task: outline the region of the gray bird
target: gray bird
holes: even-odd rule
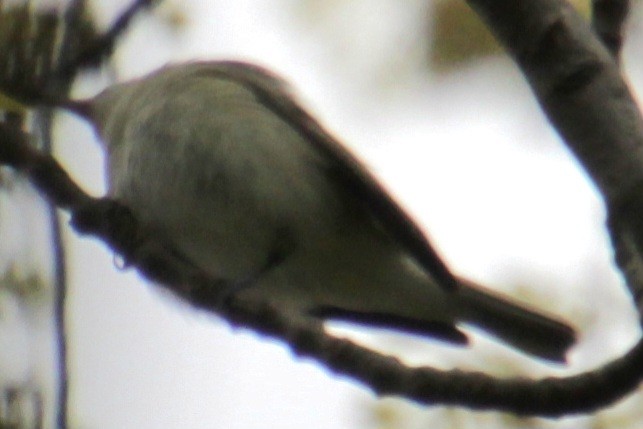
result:
[[[226,279],[239,297],[267,299],[296,314],[402,330],[465,345],[467,337],[456,325],[460,323],[473,325],[524,352],[552,361],[565,361],[565,353],[575,340],[575,333],[568,325],[452,275],[422,232],[365,167],[296,102],[285,82],[260,67],[238,62],[197,62],[167,66],[145,77],[110,87],[91,100],[68,103],[67,107],[92,121],[105,151],[110,196],[129,206],[144,228],[170,244],[196,266],[217,279]]]

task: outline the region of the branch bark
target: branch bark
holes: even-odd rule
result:
[[[616,61],[620,61],[621,50],[624,38],[623,33],[624,29],[624,25],[630,10],[630,0],[592,0],[592,27]]]
[[[602,195],[608,210],[610,235],[616,252],[616,260],[623,273],[640,314],[643,314],[643,222],[639,221],[635,207],[643,207],[643,118],[614,57],[585,21],[568,2],[561,0],[468,0],[469,4],[478,12],[513,58],[527,79],[545,114],[596,185]]]

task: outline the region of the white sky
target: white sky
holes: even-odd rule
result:
[[[522,79],[507,59],[494,59],[447,76],[429,77],[407,69],[398,80],[383,86],[382,70],[389,64],[420,61],[409,44],[426,15],[426,8],[420,0],[355,0],[335,3],[337,10],[317,20],[296,20],[292,14],[298,0],[165,0],[186,12],[186,28],[174,34],[153,18],[141,20],[116,53],[115,71],[120,79],[143,74],[167,62],[199,58],[240,58],[256,61],[282,73],[293,82],[312,111],[368,163],[427,230],[451,266],[459,273],[501,288],[521,287],[520,294],[583,327],[581,344],[572,355],[571,372],[591,367],[619,354],[636,339],[636,324],[618,276],[611,268],[611,254],[603,228],[604,211],[591,186],[546,123]],[[360,428],[369,422],[368,390],[334,376],[315,363],[295,359],[285,347],[243,330],[234,331],[214,317],[196,313],[140,281],[134,273],[116,271],[111,254],[99,243],[67,234],[72,292],[70,304],[73,418],[79,428],[106,428]],[[358,337],[387,350],[395,349],[412,363],[436,363],[446,367],[461,365],[503,371],[503,365],[548,374],[561,374],[560,370],[537,364],[481,338],[473,349],[453,349],[431,342],[410,342],[397,336],[362,334]],[[78,181],[97,194],[103,189],[101,155],[88,127],[67,115],[59,122],[58,153]],[[100,18],[107,22],[128,0],[95,1]],[[108,76],[83,78],[76,90],[78,95],[94,94]],[[479,424],[498,427],[496,415],[472,414]],[[442,419],[445,410],[438,408],[431,418]],[[559,427],[571,427],[579,421],[563,421]],[[431,427],[443,427],[440,419]]]

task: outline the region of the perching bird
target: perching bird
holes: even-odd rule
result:
[[[236,62],[199,62],[168,66],[143,78],[108,88],[93,99],[67,104],[92,122],[105,149],[110,195],[130,208],[145,229],[170,243],[190,261],[216,279],[225,279],[238,288],[232,293],[270,299],[289,311],[326,319],[341,319],[369,325],[404,330],[456,343],[466,343],[467,337],[455,324],[471,324],[527,353],[553,361],[565,361],[565,353],[575,340],[575,332],[562,322],[454,277],[419,229],[366,168],[295,101],[285,82],[257,66]]]

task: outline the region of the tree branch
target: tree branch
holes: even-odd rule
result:
[[[144,276],[173,292],[197,307],[220,315],[233,325],[246,327],[288,343],[296,354],[314,359],[333,371],[363,383],[379,395],[398,395],[426,405],[455,405],[478,409],[502,410],[518,414],[556,417],[568,414],[590,412],[613,403],[636,388],[643,377],[643,341],[636,345],[628,354],[597,370],[566,378],[548,378],[537,381],[525,378],[499,379],[477,372],[441,371],[427,367],[413,368],[403,365],[398,359],[375,352],[346,340],[333,337],[325,333],[321,324],[312,319],[286,314],[277,306],[268,302],[245,302],[233,297],[226,298],[226,283],[210,278],[182,259],[166,246],[138,229],[137,223],[128,209],[111,200],[92,198],[83,192],[52,157],[38,152],[27,143],[27,136],[15,127],[0,123],[0,163],[24,172],[43,196],[71,213],[73,226],[80,232],[99,238],[120,254]]]
[[[624,25],[630,10],[630,0],[592,0],[592,27],[617,62],[620,62],[620,57],[623,40]]]
[[[636,205],[631,202],[643,198],[643,122],[639,109],[612,55],[586,22],[566,0],[467,0],[486,22],[516,62],[525,76],[545,113],[601,192],[608,209],[610,234],[617,252],[617,262],[625,275],[640,314],[643,314],[643,222],[635,221],[642,212],[628,213],[627,209]]]

